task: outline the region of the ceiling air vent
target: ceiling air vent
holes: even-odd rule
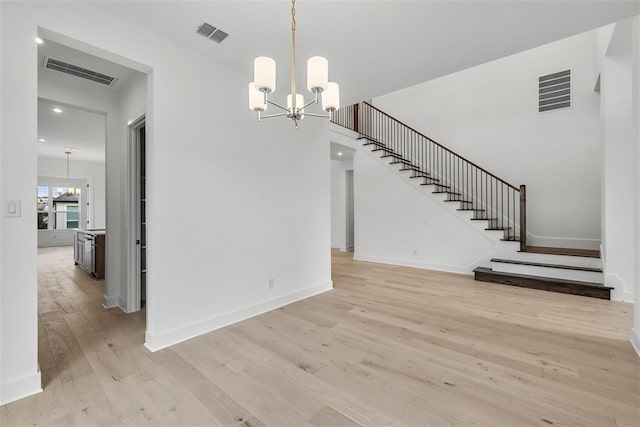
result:
[[[539,77],[539,100],[538,111],[541,112],[571,107],[571,69]]]
[[[116,81],[116,77],[103,74],[95,71],[80,67],[58,60],[50,58],[45,58],[44,63],[45,68],[58,71],[67,74],[82,78],[108,86],[111,86]]]
[[[196,33],[201,35],[217,43],[221,43],[225,39],[228,37],[228,33],[225,32],[205,22],[197,28]]]

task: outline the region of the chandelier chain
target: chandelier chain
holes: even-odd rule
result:
[[[292,6],[291,10],[292,20],[292,25],[291,29],[292,33],[292,51],[291,74],[291,88],[292,106],[292,110],[295,114],[297,111],[297,107],[296,103],[297,99],[297,87],[296,64],[296,35],[295,4],[295,0],[292,0]],[[294,118],[294,122],[296,122],[296,128],[297,126],[297,122]]]

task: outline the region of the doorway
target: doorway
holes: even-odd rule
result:
[[[345,171],[345,187],[346,227],[346,250],[352,252],[354,251],[355,234],[354,225],[354,171],[353,169]]]
[[[129,175],[128,185],[130,197],[128,210],[131,214],[129,228],[134,233],[129,242],[129,270],[127,311],[138,311],[146,305],[147,265],[147,238],[146,215],[147,211],[146,170],[146,122],[144,114],[129,125]]]

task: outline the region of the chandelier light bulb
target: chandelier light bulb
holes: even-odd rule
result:
[[[275,60],[269,57],[261,56],[254,59],[254,78],[255,86],[259,91],[269,93],[275,91],[276,87],[276,64]]]
[[[267,107],[267,103],[265,101],[264,93],[259,91],[255,86],[255,82],[251,82],[248,86],[249,96],[249,108],[254,111],[266,111]]]
[[[322,95],[322,107],[324,111],[331,112],[340,109],[339,98],[339,87],[338,83],[334,82],[329,82],[327,85],[327,89]]]
[[[328,61],[326,58],[319,56],[315,56],[308,59],[307,64],[307,87],[310,92],[314,93],[326,90],[328,82]]]

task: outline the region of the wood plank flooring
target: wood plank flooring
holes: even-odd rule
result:
[[[332,252],[334,290],[151,354],[143,347],[145,311],[133,315],[101,308],[103,285],[73,266],[71,248],[39,249],[39,357],[45,392],[0,408],[0,426],[54,425],[136,425],[313,426],[369,426],[396,425],[472,426],[482,425],[527,426],[533,425],[640,426],[639,360],[628,341],[632,320],[632,306],[628,304],[478,282],[468,276],[353,261],[348,253]]]

